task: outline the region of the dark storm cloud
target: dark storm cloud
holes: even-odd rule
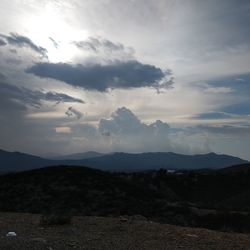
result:
[[[40,91],[41,99],[43,99],[48,101],[65,102],[71,102],[82,103],[86,103],[83,100],[76,98],[70,96],[62,93],[50,92],[45,93],[45,94],[41,92]]]
[[[59,46],[58,42],[57,42],[51,37],[49,37],[49,39],[52,43],[55,48],[57,49]]]
[[[10,85],[2,83],[0,83],[1,94],[0,103],[0,118],[3,117],[8,117],[12,115],[13,113],[18,115],[21,113],[26,110],[26,108],[24,104],[20,103],[20,98],[22,101],[23,97],[24,96],[20,95],[20,91],[17,87]]]
[[[2,82],[0,86],[1,90],[1,104],[0,106],[2,106],[2,103],[14,103],[18,106],[22,107],[22,109],[25,109],[25,104],[33,106],[40,106],[40,102],[36,95],[34,97],[34,93],[33,92],[26,89],[20,88],[16,86],[8,84],[3,83]],[[9,109],[9,105],[5,106],[6,111],[7,110]]]
[[[32,73],[40,77],[46,78],[50,78],[62,81],[72,85],[82,87],[88,90],[95,90],[103,92],[110,88],[124,88],[122,89],[145,87],[153,87],[158,88],[163,87],[167,87],[173,84],[172,79],[168,80],[164,78],[171,73],[166,73],[153,65],[143,64],[135,60],[126,62],[116,61],[109,65],[93,64],[95,65],[84,65],[80,64],[74,65],[62,63],[52,64],[54,63],[38,63],[27,70],[28,73]]]
[[[28,37],[22,36],[18,34],[14,33],[10,33],[10,35],[9,36],[1,34],[0,35],[1,37],[5,39],[7,43],[16,47],[27,47],[38,53],[44,57],[46,57],[47,51],[45,48],[38,46],[31,41]]]
[[[84,103],[83,101],[77,98],[72,97],[61,93],[51,92],[44,93],[40,91],[32,91],[25,88],[21,88],[16,86],[4,83],[0,83],[1,92],[0,107],[1,112],[4,111],[4,113],[13,112],[13,111],[17,112],[26,110],[27,106],[31,106],[39,108],[42,104],[41,103],[42,100],[54,102],[71,102]]]
[[[83,114],[79,111],[72,107],[69,107],[67,111],[64,113],[69,117],[76,117],[78,120],[82,118],[83,116]]]
[[[0,46],[4,46],[8,44],[4,41],[0,39]]]

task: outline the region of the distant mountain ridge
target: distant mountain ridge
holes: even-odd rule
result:
[[[154,169],[154,170],[162,168],[167,169],[207,169],[219,169],[239,164],[249,163],[248,162],[237,157],[226,155],[220,155],[213,153],[193,155],[186,155],[169,152],[158,152],[154,153],[143,153],[139,154],[119,153],[115,153],[107,155],[102,156],[97,158],[87,159],[83,162],[87,166],[93,166],[96,168],[106,170],[116,170],[116,165],[120,169],[129,171],[134,170],[145,170]]]
[[[45,167],[49,166],[62,165],[87,166],[93,168],[110,171],[132,171],[155,170],[163,168],[168,169],[219,169],[235,165],[243,164],[249,162],[239,158],[227,155],[218,155],[214,153],[195,155],[185,155],[169,152],[143,153],[139,154],[123,153],[116,153],[104,155],[92,158],[73,160],[75,159],[52,160],[18,152],[8,152],[0,149],[0,171],[20,171]]]
[[[69,155],[65,155],[51,158],[51,159],[56,160],[79,160],[83,159],[96,158],[104,155],[104,154],[94,151],[87,151],[87,152],[71,154]]]
[[[0,150],[0,171],[19,171],[28,170],[34,168],[40,168],[46,166],[54,165],[54,161],[43,158],[36,156],[19,152],[9,152],[2,150]]]

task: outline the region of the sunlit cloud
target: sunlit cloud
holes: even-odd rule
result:
[[[56,127],[55,129],[56,133],[67,133],[65,134],[70,133],[72,132],[70,127]]]

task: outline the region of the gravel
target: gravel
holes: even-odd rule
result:
[[[200,250],[207,249],[211,250],[215,249],[222,250],[237,249],[241,250],[250,249],[250,234],[226,233],[204,229],[194,228],[188,228],[152,222],[141,216],[125,216],[116,218],[106,217],[74,217],[71,225],[63,226],[41,227],[39,224],[40,215],[15,213],[0,213],[0,250],[45,250],[90,249],[111,250],[140,249],[153,250],[162,249],[166,250],[185,249]],[[15,237],[6,237],[7,232],[14,232],[18,235]]]

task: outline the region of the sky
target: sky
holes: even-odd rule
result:
[[[184,0],[67,0],[1,0],[0,7],[0,148],[9,151],[19,151],[44,156],[69,154],[93,150],[105,153],[122,151],[134,153],[145,152],[173,152],[185,154],[198,154],[211,152],[234,155],[250,161],[250,2],[246,0]]]

